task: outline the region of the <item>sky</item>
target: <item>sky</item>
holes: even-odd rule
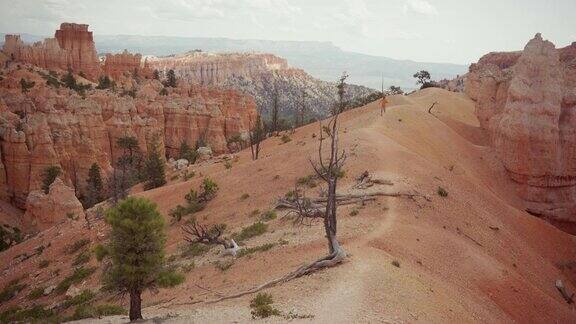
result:
[[[39,35],[52,35],[61,22],[87,23],[95,34],[108,34],[205,37],[221,37],[241,39],[293,40],[302,41],[328,41],[345,50],[362,53],[416,61],[467,64],[477,61],[480,56],[491,51],[519,50],[538,32],[561,48],[576,40],[576,0],[282,0],[28,0],[0,0],[0,33],[27,33]]]

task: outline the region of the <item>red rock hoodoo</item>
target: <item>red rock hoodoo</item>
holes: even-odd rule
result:
[[[482,127],[490,133],[491,141],[510,176],[517,183],[519,195],[526,201],[528,211],[548,219],[553,223],[570,231],[576,230],[576,43],[564,48],[556,49],[554,45],[537,34],[526,46],[522,52],[504,53],[490,53],[471,66],[466,82],[466,93],[477,102],[477,114]]]
[[[101,73],[101,69],[94,42],[92,32],[88,31],[88,25],[84,24],[62,23],[59,30],[55,31],[55,37],[46,39],[41,42],[37,42],[32,45],[27,45],[22,42],[19,35],[6,35],[3,49],[4,53],[13,60],[25,63],[29,63],[47,69],[56,69],[65,70],[70,69],[76,73],[81,73],[91,80],[96,80]]]

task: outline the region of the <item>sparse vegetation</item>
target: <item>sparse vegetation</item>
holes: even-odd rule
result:
[[[1,304],[10,300],[15,297],[21,291],[26,288],[27,284],[20,283],[20,279],[16,279],[11,281],[10,281],[3,289],[0,293],[0,304]]]
[[[90,239],[86,238],[84,238],[76,241],[72,244],[70,245],[65,248],[65,253],[69,255],[73,254],[77,252],[81,249],[87,245],[91,242]]]
[[[101,261],[107,256],[109,255],[109,253],[107,247],[101,244],[97,244],[94,248],[94,253],[96,257],[96,260],[100,262]]]
[[[241,195],[240,200],[245,200],[249,198],[251,196],[247,193],[245,193]]]
[[[27,297],[30,300],[34,300],[39,298],[43,296],[45,287],[41,286],[35,288],[30,291]]]
[[[101,174],[101,168],[97,163],[93,163],[90,168],[88,173],[88,177],[86,181],[87,185],[86,188],[86,194],[83,200],[84,206],[85,208],[89,208],[100,202],[104,200],[104,186]]]
[[[277,215],[275,211],[273,210],[268,210],[261,215],[260,220],[263,222],[267,222],[273,220],[277,218]]]
[[[400,266],[400,265],[399,261],[395,260],[394,259],[391,263],[392,265],[399,268]]]
[[[290,136],[288,134],[284,134],[281,136],[281,140],[283,144],[285,144],[291,141],[292,140]]]
[[[23,309],[19,307],[12,307],[5,310],[0,313],[0,323],[16,323],[21,322],[34,323],[38,322],[45,323],[56,323],[60,322],[54,315],[53,311],[47,309],[42,305],[34,305],[30,307]]]
[[[437,192],[438,195],[442,197],[447,197],[448,195],[448,194],[447,190],[442,187],[438,187]]]
[[[267,243],[262,245],[254,247],[248,248],[244,248],[238,251],[237,257],[241,257],[255,253],[260,252],[267,251],[276,246],[278,244],[274,243]]]
[[[204,209],[206,204],[216,196],[218,189],[218,185],[214,181],[209,178],[204,178],[202,185],[202,190],[199,195],[195,190],[191,189],[188,194],[185,195],[186,202],[186,206],[178,205],[168,213],[176,222],[180,221],[183,217],[188,215],[193,214]]]
[[[42,188],[45,194],[48,194],[50,185],[54,182],[57,177],[61,174],[61,170],[59,166],[50,166],[46,168],[45,168],[42,175]]]
[[[281,314],[280,311],[272,306],[273,302],[272,295],[267,293],[258,293],[255,298],[252,299],[250,303],[251,312],[253,319],[260,318],[266,318],[272,316],[278,316]]]
[[[238,243],[263,234],[267,231],[268,225],[262,222],[258,222],[244,228],[238,233],[234,235],[233,236],[233,237]]]
[[[173,88],[177,86],[177,82],[174,70],[172,69],[170,69],[167,73],[167,78],[163,85],[166,87],[171,87]]]
[[[226,270],[230,269],[234,262],[233,260],[229,260],[221,261],[219,260],[214,262],[215,267],[222,271],[226,271]]]
[[[115,89],[116,85],[114,81],[109,78],[109,76],[105,75],[107,76],[101,76],[99,79],[98,85],[97,85],[96,89],[104,90],[105,89]]]
[[[20,80],[21,91],[22,93],[26,93],[32,88],[35,86],[35,82],[31,81],[27,81],[26,79],[22,78]]]
[[[77,255],[72,263],[73,266],[78,266],[89,262],[91,258],[91,254],[90,254],[89,250],[84,250],[79,254]]]
[[[88,290],[83,290],[77,295],[73,297],[66,300],[62,305],[65,309],[66,308],[73,306],[84,304],[91,300],[95,297],[95,295],[92,291]]]
[[[45,259],[41,261],[40,260],[38,267],[40,268],[38,269],[43,269],[49,266],[50,262],[50,261]]]
[[[260,114],[258,114],[252,128],[249,132],[249,141],[251,152],[252,160],[256,160],[258,159],[261,148],[260,144],[266,137],[264,126],[263,122],[262,122]]]
[[[186,244],[182,251],[181,256],[187,258],[191,258],[201,256],[205,254],[210,250],[210,246],[202,243],[194,242],[196,243]]]
[[[103,304],[94,306],[87,304],[77,306],[73,314],[69,320],[79,320],[89,318],[96,318],[104,316],[121,315],[126,315],[127,311],[122,307],[117,305],[107,304]]]
[[[350,216],[357,216],[359,214],[359,210],[356,208],[352,209],[350,212]]]
[[[300,186],[306,186],[310,188],[313,188],[317,186],[316,179],[317,181],[317,177],[314,175],[307,175],[309,176],[302,177],[297,179],[296,184]]]
[[[180,146],[179,154],[178,158],[181,159],[185,159],[191,164],[195,163],[198,156],[198,153],[194,149],[190,147],[186,141],[183,141]]]
[[[76,268],[74,272],[59,283],[55,289],[56,294],[61,294],[65,293],[72,284],[76,284],[81,282],[90,276],[96,271],[97,267],[83,268],[85,267]]]
[[[0,252],[5,250],[9,248],[9,247],[22,241],[23,237],[19,228],[6,225],[0,224]]]
[[[148,152],[148,156],[146,160],[145,166],[146,170],[146,181],[144,185],[146,190],[157,188],[162,186],[166,183],[165,164],[160,151],[160,141],[158,136],[155,136],[149,148]]]

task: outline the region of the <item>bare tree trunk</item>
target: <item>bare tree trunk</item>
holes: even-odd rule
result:
[[[134,321],[143,318],[141,312],[141,291],[135,290],[130,292],[130,304],[129,317],[130,321]]]

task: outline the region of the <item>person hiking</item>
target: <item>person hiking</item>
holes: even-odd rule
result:
[[[381,108],[380,113],[381,111],[381,117],[383,114],[386,110],[386,105],[388,102],[386,98],[386,95],[383,94],[380,104]]]

